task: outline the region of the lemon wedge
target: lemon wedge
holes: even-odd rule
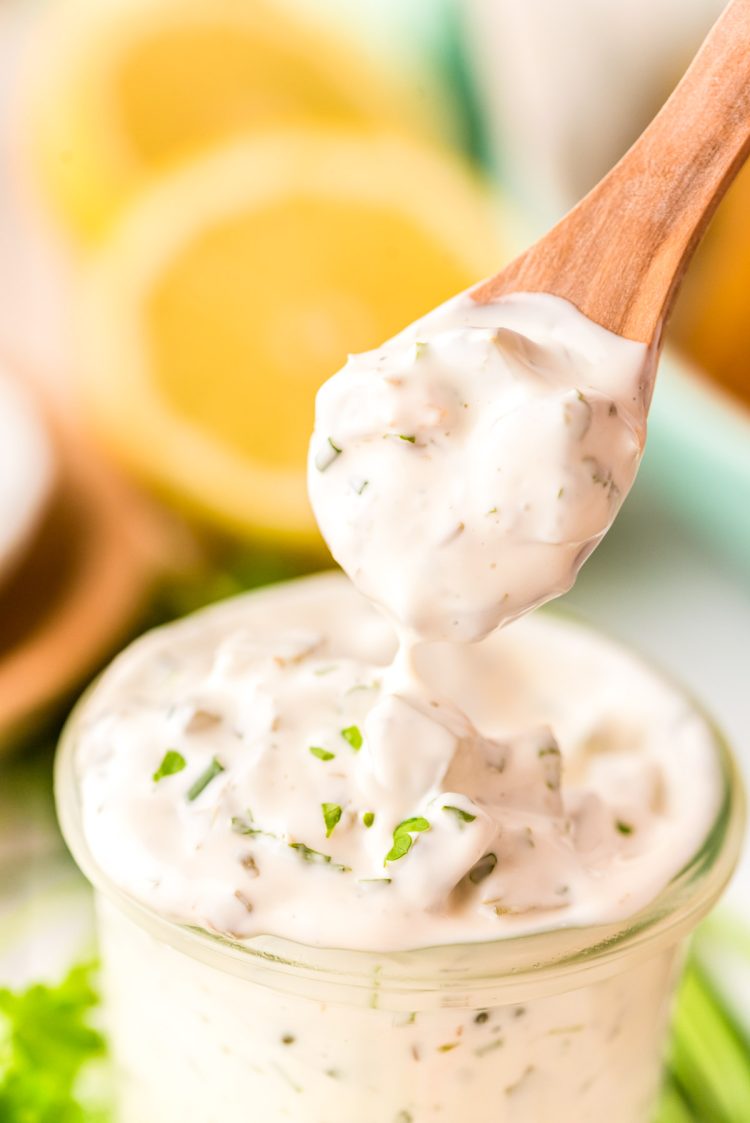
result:
[[[32,156],[49,199],[69,227],[85,241],[99,236],[128,197],[148,178],[211,145],[254,130],[306,120],[349,127],[375,123],[392,127],[422,120],[422,109],[351,43],[316,24],[258,0],[131,0],[113,5],[96,0],[60,0],[41,35],[30,84]]]
[[[317,386],[344,362],[348,352],[370,349],[437,304],[502,264],[497,216],[483,189],[456,157],[396,134],[362,135],[332,130],[287,130],[229,145],[172,174],[141,195],[91,261],[83,285],[80,328],[82,400],[98,433],[128,466],[229,530],[311,542],[317,535],[305,492],[305,462]]]

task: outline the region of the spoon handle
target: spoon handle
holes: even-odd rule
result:
[[[608,175],[539,242],[471,293],[478,303],[489,303],[507,293],[524,291],[553,293],[572,302],[589,318],[624,337],[659,346],[664,325],[684,271],[718,203],[750,152],[750,0],[732,0],[712,29],[684,77],[654,120]]]

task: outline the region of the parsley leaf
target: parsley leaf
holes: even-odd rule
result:
[[[335,754],[324,748],[317,746],[310,746],[309,751],[313,756],[322,761],[329,761],[335,758]]]
[[[363,737],[359,727],[354,724],[341,730],[341,736],[347,741],[354,751],[359,751],[363,743]]]
[[[322,803],[321,807],[326,828],[326,837],[329,838],[342,816],[342,808],[338,805],[331,803]]]
[[[90,1093],[84,1102],[79,1090],[90,1082],[80,1078],[91,1062],[102,1061],[106,1052],[105,1040],[89,1023],[90,1012],[99,1003],[93,980],[94,965],[75,966],[59,984],[52,986],[38,983],[18,992],[0,987],[0,1119],[5,1123],[102,1123],[108,1117],[101,1102],[92,1103]]]
[[[153,774],[152,778],[154,782],[158,782],[163,778],[181,772],[186,766],[186,762],[182,754],[175,750],[170,749],[166,751],[164,756],[158,768]]]
[[[470,813],[459,807],[452,805],[444,805],[442,809],[444,811],[452,814],[462,823],[469,823],[475,821],[476,815]]]
[[[425,832],[431,829],[430,823],[422,817],[412,817],[403,821],[393,830],[393,845],[384,860],[384,864],[398,860],[406,855],[412,847],[414,841],[411,834]]]

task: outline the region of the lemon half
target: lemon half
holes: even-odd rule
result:
[[[208,147],[256,129],[306,121],[360,128],[372,123],[400,128],[423,118],[421,109],[355,45],[300,15],[299,19],[262,0],[120,0],[116,4],[97,0],[60,0],[40,39],[30,87],[33,157],[47,195],[68,226],[86,241],[99,236],[125,201],[145,180]]]
[[[305,488],[305,461],[317,386],[344,363],[348,352],[371,349],[432,307],[501,265],[497,215],[483,189],[456,158],[398,135],[364,136],[328,130],[294,130],[260,136],[213,153],[160,182],[139,198],[91,263],[84,284],[80,324],[82,400],[98,432],[128,466],[224,527],[246,533],[310,542],[316,535]]]

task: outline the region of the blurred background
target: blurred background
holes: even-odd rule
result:
[[[664,101],[723,5],[717,0],[356,0],[3,0],[0,4],[0,1121],[6,1123],[75,1123],[107,1118],[102,1037],[88,1026],[96,978],[79,965],[95,958],[87,891],[57,835],[52,806],[52,748],[70,704],[112,654],[142,629],[243,589],[330,564],[306,502],[305,459],[316,387],[354,351],[373,347],[432,306],[498,268],[560,216],[614,163]],[[750,776],[750,166],[727,196],[694,262],[674,315],[656,392],[644,468],[620,519],[568,598],[576,612],[631,643],[686,683],[723,726]],[[720,917],[703,930],[679,1007],[662,1118],[670,1123],[746,1123],[750,1116],[750,938],[745,934],[750,862],[744,862]]]

